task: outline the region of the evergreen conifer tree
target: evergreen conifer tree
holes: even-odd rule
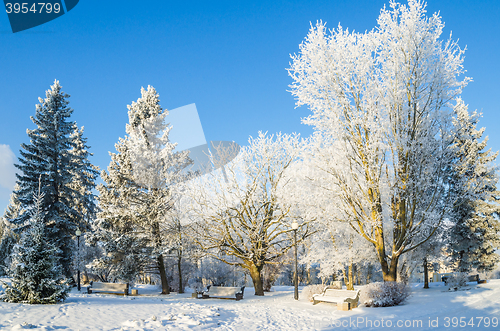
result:
[[[76,209],[79,219],[77,223],[80,229],[90,228],[90,222],[95,218],[96,210],[95,197],[92,191],[96,186],[95,181],[99,173],[99,168],[90,163],[89,158],[94,154],[89,152],[90,146],[87,145],[87,138],[83,136],[84,127],[79,128],[75,123],[73,128],[73,132],[71,136],[73,141],[73,147],[70,151],[72,158],[71,174],[74,179],[69,184],[70,188],[74,191],[72,204],[74,209]]]
[[[147,243],[143,237],[137,235],[133,220],[134,214],[130,213],[129,204],[134,198],[139,188],[133,180],[132,166],[127,148],[126,139],[121,138],[115,146],[117,153],[110,153],[111,161],[106,171],[102,171],[101,176],[105,184],[98,185],[99,194],[98,198],[100,206],[97,219],[92,223],[92,231],[87,235],[86,242],[92,245],[97,245],[103,249],[103,255],[90,264],[92,269],[99,274],[103,274],[102,269],[108,276],[108,281],[118,280],[126,282],[132,282],[137,274],[150,263],[150,251],[147,247]]]
[[[165,122],[168,111],[161,109],[159,96],[153,87],[149,86],[147,90],[142,87],[140,99],[128,106],[129,123],[126,127],[127,136],[116,144],[117,153],[111,153],[111,161],[107,172],[101,174],[105,184],[98,187],[100,211],[96,223],[95,235],[89,237],[90,242],[101,242],[106,251],[101,261],[107,260],[116,264],[118,260],[122,266],[120,274],[128,279],[134,276],[147,264],[153,263],[159,272],[162,286],[162,294],[169,294],[169,286],[166,274],[163,253],[167,250],[163,225],[166,220],[166,216],[173,207],[175,198],[170,187],[183,179],[183,169],[191,162],[186,152],[174,152],[176,144],[169,142],[170,127]],[[135,256],[135,264],[129,262],[130,256]]]
[[[18,236],[13,230],[13,226],[5,218],[0,220],[2,229],[2,234],[0,238],[0,276],[7,275],[7,270],[10,265],[11,261],[11,254],[15,245],[18,241]]]
[[[69,119],[74,110],[69,107],[68,95],[61,90],[61,86],[57,79],[47,92],[45,99],[39,98],[39,103],[36,107],[36,114],[30,118],[37,127],[33,130],[26,130],[30,140],[30,144],[21,144],[19,163],[15,165],[21,172],[17,174],[19,188],[15,193],[23,209],[28,210],[33,209],[34,203],[33,192],[37,191],[39,180],[44,198],[40,205],[43,212],[43,221],[47,226],[46,231],[61,253],[61,263],[67,278],[71,276],[71,260],[74,244],[72,238],[77,228],[85,228],[83,213],[94,208],[92,200],[89,193],[95,179],[92,174],[93,168],[86,158],[89,154],[86,150],[85,140],[82,136],[82,131],[77,130],[76,124]],[[25,213],[12,220],[21,232],[26,228],[30,215]]]
[[[10,264],[10,256],[12,252],[14,246],[17,242],[20,236],[14,232],[15,226],[10,222],[20,216],[24,211],[15,193],[12,193],[11,195],[9,204],[5,211],[3,218],[0,221],[0,275],[6,275],[6,270]],[[16,184],[14,188],[14,192],[18,190],[19,186]]]
[[[34,197],[35,203],[33,216],[29,225],[29,230],[24,232],[19,244],[15,246],[13,256],[10,275],[12,280],[10,285],[5,284],[5,294],[2,299],[8,302],[16,302],[34,304],[49,304],[64,301],[70,288],[62,275],[62,269],[59,263],[58,250],[57,246],[53,244],[47,233],[42,210],[43,198],[43,194],[39,193],[40,194]]]
[[[456,152],[456,161],[452,170],[451,181],[451,187],[455,192],[457,198],[452,215],[453,225],[450,229],[449,238],[449,250],[458,270],[462,272],[468,272],[473,268],[480,272],[491,271],[499,260],[499,256],[494,252],[500,247],[500,239],[498,235],[500,231],[500,224],[497,217],[500,211],[500,206],[495,202],[500,195],[496,189],[497,177],[492,163],[496,158],[498,153],[491,154],[491,150],[486,150],[488,137],[481,141],[485,128],[477,129],[480,115],[475,112],[469,115],[466,105],[460,99],[455,109],[456,118],[454,120],[455,131],[454,138],[454,145]]]
[[[14,188],[14,192],[11,194],[9,204],[6,209],[4,213],[3,217],[10,222],[11,221],[17,219],[24,211],[20,202],[15,192],[19,190],[21,188],[20,187],[17,183]]]

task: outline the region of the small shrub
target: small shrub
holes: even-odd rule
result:
[[[458,272],[449,277],[446,282],[448,286],[450,291],[456,291],[461,288],[467,286],[468,276],[468,274],[463,272]]]
[[[316,294],[321,294],[327,286],[322,284],[318,284],[314,285],[309,285],[303,288],[303,289],[301,292],[302,296],[305,296],[311,303],[313,300],[313,295]]]
[[[368,285],[363,288],[360,294],[360,300],[365,306],[370,307],[385,307],[394,306],[398,305],[402,303],[410,296],[411,292],[410,287],[404,283],[394,282],[378,282],[376,283],[372,283]]]

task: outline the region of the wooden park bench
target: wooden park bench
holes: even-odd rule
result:
[[[469,275],[467,279],[467,282],[474,282],[474,281],[478,283],[479,284],[484,283],[483,281],[479,279],[479,275],[477,274],[473,275]],[[448,282],[450,277],[448,276],[444,276],[443,275],[442,280],[446,286],[447,284],[448,286]]]
[[[313,305],[314,305],[320,302],[334,303],[337,304],[337,310],[349,310],[358,307],[359,295],[360,295],[359,290],[346,290],[332,289],[326,288],[321,294],[317,294],[313,295]]]
[[[469,275],[468,278],[468,282],[471,282],[476,281],[478,284],[480,280],[479,277],[479,275],[477,274],[473,275]]]
[[[202,299],[211,298],[234,299],[238,301],[239,300],[243,299],[244,290],[245,286],[239,287],[228,287],[212,286],[207,286],[207,290],[202,293]]]
[[[91,282],[89,287],[87,289],[88,294],[95,293],[110,293],[128,295],[129,290],[129,286],[128,284],[116,283],[107,283],[95,282]]]

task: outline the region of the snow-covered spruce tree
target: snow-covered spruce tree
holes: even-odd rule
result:
[[[50,237],[46,230],[46,226],[42,209],[43,201],[43,194],[39,193],[38,195],[33,197],[35,203],[31,219],[29,222],[29,229],[23,233],[19,244],[14,247],[13,258],[10,271],[11,285],[4,284],[5,288],[5,293],[2,299],[7,302],[37,304],[52,304],[65,300],[70,289],[65,278],[64,279],[61,266],[59,263],[59,250]]]
[[[328,34],[325,25],[321,22],[311,29],[306,39],[300,46],[300,53],[294,56],[289,72],[294,81],[291,88],[299,106],[307,105],[313,113],[303,122],[314,126],[319,144],[315,156],[324,155],[319,167],[330,176],[328,187],[339,187],[341,198],[335,201],[345,213],[352,225],[375,249],[385,281],[396,281],[398,262],[401,255],[416,248],[432,236],[452,204],[444,183],[446,168],[452,158],[447,139],[450,135],[451,113],[448,104],[461,93],[469,79],[458,80],[463,71],[463,52],[454,40],[444,42],[440,38],[444,25],[437,13],[427,18],[424,2],[416,0],[409,0],[407,6],[391,1],[390,8],[381,10],[376,29],[365,33],[350,33],[340,27]],[[422,234],[422,240],[416,240],[416,234]]]
[[[165,121],[168,111],[161,109],[159,96],[153,87],[149,86],[147,90],[141,88],[141,98],[128,107],[129,122],[126,126],[127,136],[116,145],[118,154],[111,154],[112,159],[107,173],[102,173],[105,184],[98,187],[100,193],[99,204],[101,211],[98,215],[99,221],[95,224],[100,229],[91,241],[105,241],[106,257],[116,253],[120,255],[133,249],[139,261],[130,274],[140,270],[148,257],[153,257],[162,282],[162,294],[169,294],[169,288],[164,262],[164,252],[169,250],[165,245],[165,234],[163,230],[163,223],[168,220],[167,215],[172,208],[176,198],[172,192],[172,186],[181,181],[185,175],[183,171],[191,162],[187,152],[174,152],[176,144],[169,142],[169,133],[171,129]],[[116,239],[114,244],[108,243],[111,238]],[[103,236],[99,237],[99,232],[111,237]]]
[[[40,179],[41,182],[41,191],[44,195],[41,207],[43,211],[43,221],[47,226],[46,230],[49,236],[60,250],[62,267],[66,276],[71,278],[71,259],[73,251],[73,242],[72,238],[77,228],[82,227],[84,218],[75,205],[75,201],[84,201],[79,192],[74,189],[81,177],[75,177],[75,166],[82,163],[80,156],[73,155],[71,151],[75,149],[74,122],[69,119],[74,110],[69,107],[68,95],[61,90],[61,86],[56,79],[50,90],[46,90],[46,99],[39,98],[40,103],[36,107],[36,114],[30,118],[38,128],[26,131],[30,139],[30,144],[21,144],[19,163],[15,165],[21,172],[17,174],[19,188],[15,193],[23,209],[28,210],[33,209],[34,203],[33,192],[37,192]],[[25,227],[30,216],[29,213],[24,213],[12,221],[22,232]],[[80,171],[80,176],[85,176],[84,172]],[[89,205],[87,209],[93,208]],[[89,182],[93,181],[92,177]]]
[[[485,272],[493,270],[500,259],[496,252],[500,247],[500,225],[498,218],[500,207],[496,201],[500,195],[496,188],[498,178],[493,163],[499,152],[492,154],[490,150],[486,150],[488,137],[481,141],[485,128],[476,129],[481,115],[475,112],[469,115],[467,107],[461,100],[455,108],[454,128],[455,128],[453,145],[456,149],[456,161],[451,168],[450,185],[457,198],[450,218],[453,224],[448,233],[448,248],[452,259],[456,264],[457,271],[464,272],[470,272],[473,268],[480,272]]]
[[[16,219],[24,213],[24,211],[20,202],[15,192],[19,190],[21,188],[20,187],[17,183],[14,187],[14,190],[10,197],[9,205],[7,207],[4,213],[3,217],[10,222]]]
[[[4,275],[7,267],[10,266],[10,257],[13,248],[19,239],[19,235],[14,232],[15,225],[11,222],[20,216],[24,211],[15,193],[11,193],[10,200],[8,207],[6,209],[3,217],[0,221],[0,275]],[[19,186],[16,184],[14,188],[14,192],[18,190]]]
[[[69,184],[70,188],[74,191],[71,204],[76,211],[79,218],[78,223],[81,230],[89,229],[91,221],[95,219],[96,211],[95,197],[92,191],[96,188],[95,182],[100,170],[89,161],[89,157],[93,155],[89,150],[90,146],[87,145],[87,138],[83,136],[84,131],[84,127],[79,128],[75,123],[73,127],[73,132],[71,136],[73,148],[69,152],[73,157],[71,161],[71,174],[73,179]]]
[[[301,144],[298,136],[282,134],[268,135],[259,132],[258,138],[249,138],[249,146],[244,147],[236,158],[225,167],[225,172],[218,170],[188,182],[186,192],[193,200],[193,212],[200,221],[193,223],[194,240],[212,256],[230,265],[237,265],[248,270],[253,282],[256,295],[264,296],[262,273],[265,264],[273,263],[288,251],[293,245],[291,238],[291,223],[295,216],[294,205],[282,197],[288,196],[280,191],[289,191],[286,185],[285,173],[292,163],[298,160]],[[300,219],[299,240],[309,235],[308,227],[309,219]],[[224,151],[218,151],[217,155],[225,155]],[[228,258],[235,256],[236,260]]]
[[[92,273],[100,275],[103,280],[110,281],[118,280],[128,282],[132,282],[137,274],[150,262],[149,257],[150,251],[147,247],[147,243],[143,237],[137,235],[133,219],[134,215],[129,209],[131,199],[135,196],[138,188],[133,180],[132,166],[125,140],[121,138],[115,146],[117,153],[111,153],[111,161],[107,172],[102,170],[101,177],[105,184],[100,184],[97,188],[100,193],[98,197],[99,207],[96,220],[92,223],[92,230],[84,236],[88,245],[95,245],[103,249],[103,254],[88,265]]]
[[[14,232],[14,227],[8,220],[3,218],[0,221],[1,222],[0,227],[2,227],[2,235],[0,238],[0,276],[6,275],[9,267],[11,263],[11,256],[13,249],[15,245],[19,240],[19,235]]]

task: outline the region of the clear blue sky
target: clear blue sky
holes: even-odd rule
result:
[[[35,113],[35,105],[55,79],[59,80],[65,92],[71,95],[70,105],[74,110],[73,119],[83,126],[94,156],[91,162],[105,169],[110,159],[107,151],[113,151],[118,138],[125,135],[125,125],[128,119],[126,105],[140,97],[140,88],[152,84],[159,93],[163,108],[172,109],[195,102],[207,141],[228,140],[244,145],[250,135],[255,136],[259,130],[272,132],[300,132],[307,137],[312,129],[300,123],[300,118],[309,115],[305,107],[295,109],[293,97],[287,90],[291,80],[286,73],[291,53],[298,52],[298,46],[307,34],[311,22],[326,21],[331,29],[339,23],[351,30],[363,31],[372,29],[386,0],[270,1],[106,1],[82,0],[72,11],[53,21],[26,31],[12,34],[6,13],[0,15],[0,101],[0,214],[6,206],[13,184],[11,163],[19,154],[20,143],[28,141],[25,128],[35,128],[29,117]],[[444,39],[451,31],[462,47],[467,46],[465,68],[474,80],[464,91],[463,98],[470,108],[482,111],[485,115],[481,122],[490,138],[490,147],[495,151],[500,150],[499,78],[500,74],[500,1],[430,0],[427,7],[429,14],[439,10],[446,25]]]

